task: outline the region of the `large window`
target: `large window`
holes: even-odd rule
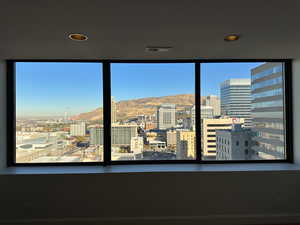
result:
[[[292,119],[290,73],[290,60],[242,61],[178,61],[144,62],[132,61],[122,62],[96,61],[90,62],[36,62],[8,61],[8,140],[9,144],[8,165],[85,164],[156,163],[247,162],[251,161],[264,162],[292,161]]]
[[[111,85],[112,105],[111,109],[112,121],[111,133],[112,137],[112,160],[179,160],[196,159],[195,114],[195,66],[191,63],[148,63],[144,64],[128,63],[111,63]]]
[[[15,66],[16,117],[15,124],[15,159],[16,163],[50,163],[103,161],[103,137],[98,131],[98,127],[102,127],[103,115],[102,104],[103,100],[102,93],[102,65],[99,63],[51,63],[47,62],[43,63],[17,62]]]
[[[201,114],[202,134],[201,144],[202,160],[279,160],[286,159],[285,134],[284,97],[284,64],[280,62],[250,62],[248,63],[203,63],[201,66],[201,107],[212,109],[212,115],[205,115]],[[207,134],[212,135],[216,137],[207,137]],[[213,141],[216,145],[210,145]],[[210,129],[215,126],[215,130]]]

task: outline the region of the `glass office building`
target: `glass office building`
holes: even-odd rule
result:
[[[283,74],[283,63],[265,63],[251,70],[252,104],[253,129],[257,135],[254,137],[255,145],[252,147],[255,153],[254,156],[258,159],[285,159],[285,152],[284,115]]]

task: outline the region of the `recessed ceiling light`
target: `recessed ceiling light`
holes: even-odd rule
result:
[[[71,40],[78,41],[85,41],[89,38],[86,36],[87,35],[76,33],[72,34],[68,34],[70,35],[68,36]]]
[[[239,40],[240,36],[236,34],[232,34],[225,36],[224,40],[227,41],[235,41]]]
[[[156,47],[152,46],[150,47],[146,47],[145,51],[148,52],[167,52],[173,48],[171,47]]]

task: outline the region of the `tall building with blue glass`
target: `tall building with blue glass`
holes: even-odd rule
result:
[[[284,100],[283,89],[283,64],[279,63],[269,62],[261,65],[251,70],[252,103],[253,130],[257,134],[254,138],[255,144],[252,148],[254,151],[254,157],[257,159],[285,159],[285,149],[284,120],[284,105],[283,98]]]

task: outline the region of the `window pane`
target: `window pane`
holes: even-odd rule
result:
[[[194,105],[195,101],[195,78],[194,64],[190,63],[150,63],[144,64],[140,63],[136,64],[132,63],[112,63],[111,68],[112,112],[112,131],[111,135],[112,145],[112,160],[176,160],[195,159],[196,155],[195,148],[195,109]]]
[[[90,162],[103,160],[103,137],[96,134],[97,128],[102,126],[102,121],[103,115],[102,110],[102,64],[96,63],[33,63],[21,62],[16,64],[16,163],[53,163],[76,162]]]
[[[202,156],[204,160],[261,160],[286,159],[285,145],[284,104],[284,63],[262,62],[260,63],[201,63],[201,126],[202,130],[201,135],[201,144]],[[204,109],[213,111],[213,116],[208,116],[202,113]]]

